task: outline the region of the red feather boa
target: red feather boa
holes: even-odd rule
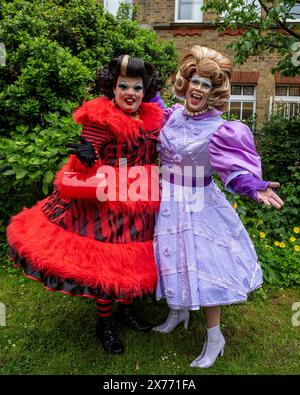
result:
[[[80,108],[75,111],[73,117],[75,122],[81,124],[90,123],[88,122],[96,123],[101,127],[105,127],[121,141],[127,141],[128,138],[135,139],[139,136],[139,129],[142,127],[146,132],[155,129],[160,130],[163,124],[163,112],[157,103],[146,103],[142,102],[140,106],[140,119],[131,118],[123,112],[117,109],[113,103],[106,97],[100,97],[84,103]]]

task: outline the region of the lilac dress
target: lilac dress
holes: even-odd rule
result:
[[[187,166],[202,167],[207,185],[189,187],[189,193],[199,190],[202,201],[201,209],[190,209],[190,197],[187,198],[186,188],[178,182],[162,176],[162,199],[156,223],[154,238],[154,248],[158,271],[157,299],[166,298],[170,307],[175,309],[184,308],[195,310],[202,306],[211,306],[238,303],[247,300],[247,294],[262,285],[262,271],[252,242],[238,215],[215,183],[209,179],[215,171],[219,174],[226,189],[235,193],[246,194],[257,200],[256,189],[265,190],[269,183],[261,180],[261,161],[255,149],[252,134],[246,125],[237,121],[226,121],[220,117],[221,113],[214,109],[205,114],[194,117],[187,116],[182,105],[176,105],[171,109],[167,110],[166,123],[160,134],[160,143],[158,147],[162,167],[171,169],[175,165],[180,168]],[[174,192],[174,187],[183,189],[180,200]],[[169,198],[164,197],[164,191],[168,191]]]

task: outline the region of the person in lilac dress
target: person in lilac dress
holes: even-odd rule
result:
[[[261,268],[252,242],[237,213],[212,179],[213,172],[218,173],[226,189],[234,193],[247,195],[256,201],[280,209],[284,203],[273,190],[279,187],[279,182],[262,181],[261,160],[256,151],[252,134],[248,127],[240,121],[225,121],[221,116],[226,107],[230,92],[230,80],[232,68],[230,61],[217,51],[205,47],[193,46],[182,59],[174,86],[174,93],[181,98],[185,98],[185,106],[178,104],[165,111],[166,123],[160,134],[159,148],[162,173],[162,198],[154,232],[154,249],[158,272],[157,300],[165,298],[170,308],[170,312],[165,322],[152,330],[168,334],[182,321],[188,327],[189,311],[204,307],[207,327],[206,337],[201,354],[191,363],[191,367],[207,368],[213,365],[219,355],[223,354],[225,340],[220,328],[220,306],[239,303],[247,300],[247,295],[261,286],[263,281]],[[195,169],[186,177],[185,168]]]

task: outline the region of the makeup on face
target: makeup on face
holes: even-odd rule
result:
[[[199,87],[204,91],[210,91],[212,88],[212,84],[210,79],[200,77],[196,76],[190,79],[190,83],[192,87],[199,88]]]
[[[141,77],[128,77],[120,75],[117,80],[115,89],[114,87],[115,100],[120,109],[126,112],[131,113],[136,112],[139,108],[143,98],[144,94],[143,82]]]
[[[211,80],[209,78],[205,78],[200,76],[196,73],[194,73],[189,80],[189,84],[186,93],[186,107],[188,111],[196,112],[204,110],[208,106],[207,102],[212,89],[213,88]]]

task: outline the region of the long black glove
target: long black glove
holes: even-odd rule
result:
[[[93,166],[94,163],[97,158],[92,143],[86,141],[86,140],[83,136],[79,136],[80,144],[67,143],[66,146],[74,149],[68,152],[70,154],[75,154],[77,157],[81,162],[89,167]]]

